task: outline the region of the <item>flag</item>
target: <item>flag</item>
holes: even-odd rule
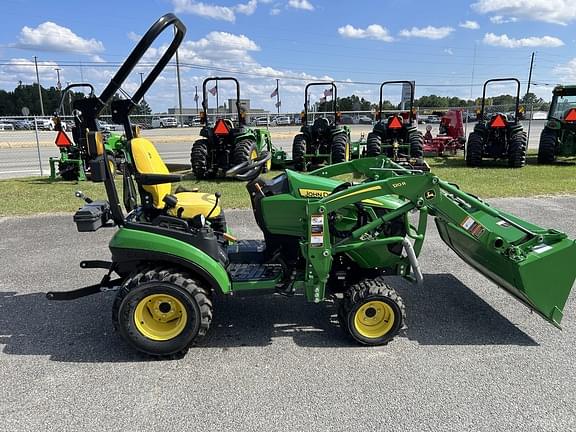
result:
[[[333,88],[328,89],[324,90],[324,97],[332,96],[333,94]]]
[[[211,95],[215,96],[218,92],[218,88],[216,84],[213,88],[208,90],[209,91]]]
[[[194,101],[197,102],[199,99],[199,97],[197,93],[196,93],[194,97]]]
[[[279,108],[281,105],[281,101],[278,101],[275,105],[276,108]]]
[[[270,95],[271,98],[276,97],[278,94],[278,88],[275,88],[273,92]]]

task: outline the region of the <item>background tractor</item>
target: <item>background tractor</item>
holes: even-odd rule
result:
[[[50,177],[53,181],[58,176],[64,180],[74,181],[79,180],[85,180],[90,174],[90,169],[93,158],[87,148],[86,127],[82,112],[78,109],[73,110],[73,124],[70,138],[62,126],[61,116],[63,113],[65,101],[74,88],[89,88],[90,90],[85,102],[79,104],[96,104],[102,101],[95,97],[93,85],[86,83],[76,83],[68,86],[63,90],[59,108],[53,117],[54,129],[58,132],[55,143],[60,152],[59,157],[53,157],[49,158],[50,168]],[[107,161],[113,174],[120,168],[123,162],[123,141],[120,135],[103,132],[103,142]],[[98,121],[95,127],[100,130]]]
[[[552,163],[556,160],[557,156],[576,156],[576,85],[571,86],[558,86],[553,89],[553,97],[548,115],[548,120],[541,134],[538,153],[538,163]]]
[[[301,116],[302,122],[300,133],[294,137],[292,149],[292,158],[295,170],[300,171],[306,171],[312,166],[317,166],[323,164],[334,164],[350,160],[350,128],[339,125],[340,117],[337,107],[337,86],[332,82],[314,82],[306,85],[305,92],[304,110]],[[311,125],[308,120],[309,89],[314,86],[326,86],[330,86],[330,90],[324,91],[331,93],[333,112],[333,117],[323,116],[314,118]]]
[[[237,79],[230,77],[212,77],[204,80],[203,85],[203,100],[202,105],[203,111],[200,116],[201,121],[204,125],[200,132],[201,138],[193,144],[191,152],[191,164],[193,173],[197,179],[223,177],[226,170],[235,165],[258,158],[264,150],[271,151],[272,145],[269,130],[247,127],[245,115],[240,106],[240,86]],[[207,84],[213,81],[217,82],[226,81],[231,81],[235,83],[236,89],[236,95],[235,106],[237,115],[229,119],[224,116],[215,119],[214,124],[210,124],[208,112]],[[268,164],[267,169],[272,165]]]
[[[515,78],[488,79],[484,84],[481,107],[478,117],[478,121],[469,137],[466,152],[466,165],[473,167],[481,166],[483,158],[500,159],[506,159],[509,167],[520,168],[526,164],[527,136],[519,120],[520,81]],[[488,115],[486,111],[486,89],[489,84],[494,82],[514,82],[516,86],[516,92],[514,118],[509,118],[505,113],[497,112]]]
[[[431,136],[432,125],[427,125],[424,137],[424,144],[423,148],[424,154],[435,154],[442,157],[447,152],[456,156],[457,150],[464,150],[466,140],[464,132],[462,114],[462,110],[456,109],[451,109],[446,112],[441,114],[439,128],[439,134],[435,137]]]
[[[414,102],[414,83],[410,81],[388,81],[382,83],[380,87],[379,98],[379,109],[377,115],[377,122],[374,127],[373,131],[368,134],[366,145],[366,156],[370,157],[384,154],[396,162],[405,161],[412,161],[420,166],[423,156],[423,138],[422,133],[418,131],[413,108]],[[410,90],[409,105],[406,117],[400,114],[392,114],[386,118],[383,118],[383,90],[386,85],[396,85],[398,84],[407,85]]]

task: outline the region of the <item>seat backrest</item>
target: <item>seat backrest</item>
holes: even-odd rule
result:
[[[130,150],[134,164],[134,169],[136,173],[143,174],[169,174],[169,171],[154,145],[148,140],[144,138],[133,138],[130,144]],[[143,190],[151,195],[152,201],[155,208],[163,208],[163,199],[166,195],[171,193],[171,182],[165,184],[141,186]]]

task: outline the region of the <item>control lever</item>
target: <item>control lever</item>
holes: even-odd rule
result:
[[[81,191],[76,191],[75,194],[76,197],[82,199],[87,203],[89,204],[93,203],[93,200],[87,196]]]
[[[220,196],[221,198],[221,193],[219,192],[215,192],[216,201],[215,202],[214,206],[210,211],[206,217],[206,219],[209,219],[212,214],[217,207],[219,202]]]

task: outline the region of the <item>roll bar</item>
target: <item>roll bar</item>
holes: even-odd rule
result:
[[[483,86],[483,90],[481,108],[479,115],[480,121],[484,120],[485,101],[486,95],[486,89],[488,84],[494,82],[515,82],[517,89],[516,93],[515,112],[515,123],[519,122],[518,121],[519,112],[520,90],[520,81],[516,78],[499,78],[495,79],[491,79],[486,81]]]
[[[308,91],[310,87],[315,86],[324,86],[329,85],[332,89],[332,95],[333,99],[332,100],[334,111],[334,120],[336,124],[338,123],[337,108],[337,88],[334,82],[313,82],[306,85],[305,90],[304,113],[304,118],[302,123],[303,125],[308,124]]]
[[[383,89],[385,85],[396,84],[408,84],[410,88],[410,96],[409,117],[409,121],[412,123],[414,120],[414,116],[413,107],[414,103],[415,87],[413,81],[401,80],[395,81],[387,81],[383,82],[380,86],[379,95],[379,119],[382,115],[383,99]]]
[[[212,81],[216,81],[216,85],[218,85],[218,81],[233,81],[236,86],[236,108],[238,116],[238,123],[240,128],[244,124],[245,120],[241,114],[240,101],[240,85],[237,79],[233,77],[208,77],[203,81],[202,88],[202,96],[203,94],[202,106],[204,114],[203,119],[201,119],[205,125],[208,125],[208,111],[207,84]]]
[[[64,113],[63,108],[65,98],[68,92],[73,88],[83,87],[87,87],[90,88],[90,93],[88,97],[93,99],[94,95],[94,88],[92,84],[88,83],[73,83],[64,88],[61,93],[61,97],[58,110],[56,115],[61,115]]]

